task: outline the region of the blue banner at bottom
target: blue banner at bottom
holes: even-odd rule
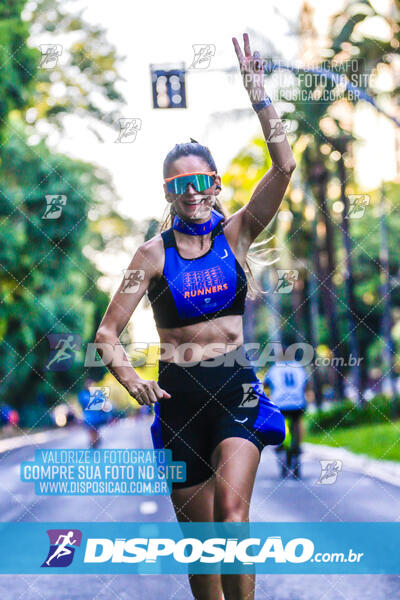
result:
[[[112,573],[127,574],[238,573],[325,574],[400,574],[400,523],[321,522],[223,523],[190,523],[90,522],[47,523],[29,522],[2,522],[0,526],[0,574],[98,574]]]

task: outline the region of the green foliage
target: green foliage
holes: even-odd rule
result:
[[[25,4],[25,0],[8,0],[0,5],[0,63],[1,67],[0,80],[0,141],[3,141],[2,131],[7,116],[13,109],[22,109],[27,105],[36,73],[39,56],[38,51],[27,47],[26,42],[29,35],[29,26],[20,19],[20,13]]]
[[[240,151],[230,164],[229,168],[223,177],[223,181],[225,192],[229,195],[228,204],[229,212],[232,213],[239,209],[247,203],[253,190],[261,178],[271,165],[271,160],[264,140],[260,138],[256,138]]]
[[[360,219],[352,220],[352,236],[354,240],[353,260],[355,275],[355,296],[357,312],[362,320],[363,324],[357,331],[360,341],[360,345],[364,350],[363,354],[366,358],[368,367],[380,365],[383,343],[381,327],[384,305],[382,299],[379,256],[380,247],[378,207],[382,190],[370,192],[370,203],[366,208],[364,216]],[[400,226],[400,202],[399,197],[400,185],[395,183],[385,184],[385,194],[388,205],[388,215],[387,219],[389,252],[389,271],[394,280],[398,273],[397,245]],[[398,285],[394,285],[391,294],[391,300],[393,308],[400,307],[400,290]],[[393,332],[397,349],[400,350],[400,337]]]
[[[62,39],[62,53],[53,69],[39,69],[33,99],[33,104],[37,111],[37,119],[45,119],[59,128],[63,128],[63,117],[69,112],[86,119],[87,125],[101,140],[101,129],[97,125],[113,125],[121,115],[120,109],[125,100],[118,89],[118,85],[121,80],[118,69],[120,59],[114,47],[107,39],[106,30],[100,26],[91,24],[82,17],[82,11],[65,10],[61,0],[39,0],[36,7],[27,17],[29,22],[35,25],[35,34],[32,41],[48,39],[47,43],[58,43]],[[64,86],[64,93],[53,94],[52,88],[55,83]]]
[[[2,143],[0,170],[0,375],[2,400],[20,410],[22,426],[42,426],[48,423],[48,408],[80,389],[87,374],[83,364],[87,343],[91,342],[109,301],[109,295],[100,290],[97,284],[102,274],[88,258],[89,254],[106,250],[111,246],[118,250],[122,244],[121,240],[135,232],[135,225],[128,219],[122,219],[115,210],[117,200],[108,174],[100,168],[50,151],[44,140],[37,145],[32,138],[33,126],[27,126],[24,120],[25,110],[34,105],[38,117],[63,128],[62,116],[72,112],[83,116],[103,119],[104,114],[94,97],[108,102],[108,111],[123,100],[115,86],[118,81],[117,58],[114,48],[107,42],[104,30],[87,24],[79,14],[63,12],[58,0],[41,0],[32,13],[32,3],[25,9],[25,1],[3,2],[0,9],[0,136]],[[69,370],[62,372],[43,370],[49,358],[48,334],[68,332],[78,334],[82,341],[82,350],[76,354],[73,365]],[[65,65],[48,71],[38,67],[41,52],[26,45],[32,23],[37,35],[48,32],[48,39],[39,42],[58,43],[52,34],[78,34],[67,39]],[[45,218],[46,195],[60,195],[67,197],[59,218]],[[65,94],[52,103],[51,87],[55,81],[64,84]],[[98,379],[101,370],[95,369]]]
[[[349,400],[339,402],[326,411],[321,411],[307,416],[307,427],[308,431],[317,433],[330,432],[337,428],[347,428],[354,427],[361,424],[386,423],[391,420],[391,404],[388,398],[384,396],[376,396],[373,400],[369,401],[363,409],[359,407]],[[395,400],[400,409],[400,397]]]
[[[8,176],[1,190],[0,216],[3,226],[0,230],[0,282],[3,303],[0,318],[2,341],[0,348],[0,375],[4,397],[17,408],[42,391],[53,403],[67,391],[81,385],[83,355],[79,356],[73,369],[64,373],[43,372],[49,352],[47,337],[49,333],[73,332],[81,335],[83,344],[92,341],[96,325],[108,302],[108,296],[97,288],[97,280],[100,274],[84,254],[84,246],[90,242],[91,234],[87,214],[90,207],[95,205],[99,187],[108,182],[104,174],[94,173],[90,165],[50,153],[43,143],[32,148],[28,146],[22,132],[20,136],[14,137],[4,149],[2,169]],[[68,200],[59,219],[43,219],[46,207],[45,194],[64,194]]]
[[[332,49],[335,54],[339,54],[345,46],[352,46],[350,54],[358,59],[363,69],[373,70],[379,63],[390,64],[390,54],[399,54],[399,48],[395,41],[399,39],[399,32],[398,23],[400,19],[400,15],[398,3],[392,1],[392,5],[387,14],[379,11],[379,3],[372,4],[369,0],[348,0],[342,12],[334,18],[333,27]],[[356,25],[365,22],[374,17],[380,19],[391,29],[390,41],[383,40],[379,36],[375,36],[371,27],[365,28],[362,33]],[[337,32],[337,25],[342,25]],[[346,20],[343,24],[343,16]]]
[[[333,49],[337,52],[339,52],[343,43],[348,41],[353,33],[354,29],[358,23],[364,20],[366,15],[361,13],[357,14],[351,16],[348,21],[344,24],[341,30],[337,36],[333,41]]]
[[[346,194],[367,193],[353,178],[353,142],[357,142],[351,129],[352,102],[330,80],[309,74],[286,79],[288,86],[279,90],[282,99],[283,117],[291,121],[289,138],[298,165],[281,208],[291,212],[291,222],[285,238],[278,239],[286,251],[270,270],[290,268],[299,270],[297,294],[282,294],[278,301],[283,344],[311,340],[309,305],[310,276],[313,271],[317,279],[318,316],[317,321],[318,343],[336,351],[345,360],[349,353],[350,331],[355,331],[362,359],[361,365],[363,384],[374,369],[376,379],[385,370],[382,359],[384,343],[382,325],[384,305],[381,289],[379,207],[382,190],[369,190],[370,201],[362,218],[348,220],[350,240],[349,256],[350,268],[348,274],[343,231],[346,216],[337,207],[340,196],[338,154],[344,156]],[[400,9],[393,4],[390,15],[379,14],[377,4],[367,1],[349,0],[342,12],[333,18],[330,45],[315,64],[352,77],[351,82],[364,88],[373,96],[378,92],[369,88],[374,82],[365,76],[382,64],[394,70],[400,47]],[[224,184],[228,187],[230,211],[236,210],[249,200],[252,190],[269,166],[263,140],[254,139],[234,159],[224,177]],[[389,269],[392,280],[391,300],[395,325],[392,330],[396,353],[400,352],[400,327],[396,322],[400,313],[400,295],[397,240],[400,227],[399,183],[387,182],[385,188],[388,216]],[[380,18],[392,34],[390,42],[375,39],[373,28],[360,29],[359,25],[372,17]],[[260,303],[258,309],[256,335],[259,342],[264,343],[270,336],[267,310]],[[333,338],[333,318],[324,300],[327,294],[331,295],[336,312],[337,344]],[[348,275],[353,284],[354,311],[350,311],[345,283]],[[332,286],[325,295],[330,262],[334,267]],[[277,234],[279,219],[275,219],[266,235]],[[326,222],[331,225],[332,245],[328,247]],[[320,370],[324,380],[334,374],[332,369]],[[343,374],[347,377],[351,369],[344,367]],[[295,192],[302,194],[300,200],[295,198]],[[394,89],[390,97],[396,98]],[[395,375],[400,373],[397,365]]]
[[[317,433],[307,434],[305,441],[310,443],[327,445],[335,447],[344,447],[353,452],[379,459],[395,461],[400,461],[399,426],[400,422],[394,422],[369,425],[361,425],[351,428],[335,429],[328,433],[321,432]]]

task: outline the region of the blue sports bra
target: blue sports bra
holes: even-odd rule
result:
[[[221,222],[211,231],[211,246],[207,253],[197,258],[187,259],[181,257],[178,250],[174,233],[172,227],[161,234],[165,251],[165,262],[162,276],[148,289],[147,294],[152,307],[156,324],[160,328],[175,328],[210,320],[227,315],[243,315],[247,289],[247,283],[244,271],[229,246]]]

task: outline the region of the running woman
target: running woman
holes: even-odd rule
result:
[[[152,431],[154,446],[172,449],[172,460],[187,462],[187,481],[173,484],[171,498],[179,521],[248,522],[249,506],[261,452],[264,446],[281,444],[285,436],[284,419],[277,406],[267,398],[244,349],[242,318],[247,290],[245,270],[248,248],[276,214],[296,164],[279,117],[264,89],[263,63],[258,52],[251,53],[248,35],[244,34],[244,53],[235,37],[233,42],[243,77],[243,81],[267,142],[272,164],[255,189],[247,205],[230,216],[225,216],[217,197],[221,189],[221,179],[210,151],[196,142],[175,145],[164,160],[164,193],[170,208],[170,227],[139,247],[127,269],[137,275],[131,293],[122,293],[127,283],[123,281],[112,299],[96,335],[103,360],[113,374],[140,404],[155,405],[155,416]],[[146,291],[152,306],[161,344],[158,381],[142,380],[130,363],[118,339]],[[226,600],[250,600],[254,598],[254,574],[192,575],[189,582],[196,600],[221,600],[223,591]]]

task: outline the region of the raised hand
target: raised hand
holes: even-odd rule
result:
[[[238,40],[234,37],[232,39],[238,60],[243,79],[244,86],[248,93],[253,104],[261,101],[266,97],[264,86],[264,72],[265,60],[261,58],[258,51],[251,52],[248,33],[243,33],[244,51],[244,55],[241,49]]]

